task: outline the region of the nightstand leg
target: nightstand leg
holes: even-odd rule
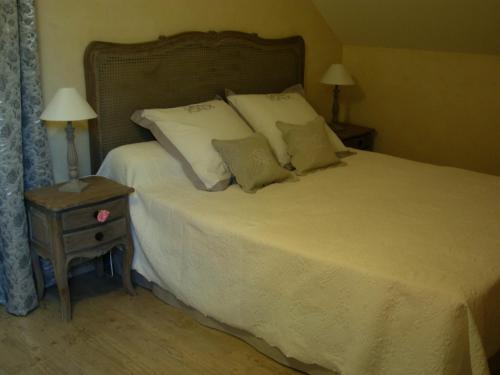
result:
[[[136,292],[132,284],[131,279],[131,270],[134,253],[133,241],[131,233],[131,222],[129,214],[126,216],[127,224],[127,232],[126,241],[123,247],[123,261],[122,278],[123,286],[127,291],[131,295],[136,295]],[[128,200],[127,202],[127,213],[128,211]]]
[[[36,251],[32,249],[31,252],[31,257],[33,272],[34,272],[37,291],[38,300],[40,301],[43,297],[44,291],[44,282],[42,270],[40,264],[40,258],[36,252]]]
[[[50,223],[53,249],[52,250],[52,254],[53,258],[51,258],[55,277],[59,293],[61,314],[62,320],[67,321],[71,321],[71,311],[70,292],[68,282],[68,273],[67,275],[68,266],[62,240],[62,226],[60,222],[60,218],[56,215],[52,215]]]
[[[130,235],[127,235],[127,241],[123,247],[123,259],[122,280],[123,286],[127,292],[131,295],[136,295],[136,292],[131,281],[131,269],[134,251],[133,247],[133,243],[132,239]]]
[[[69,288],[67,270],[67,266],[65,262],[55,262],[54,269],[56,281],[59,293],[61,314],[62,320],[67,321],[71,321],[71,311],[70,292]]]
[[[56,281],[59,294],[60,302],[61,317],[63,321],[71,321],[71,308],[70,293],[68,281],[68,266],[64,254],[60,254],[63,252],[57,251],[56,253],[56,257],[53,261],[54,274]]]

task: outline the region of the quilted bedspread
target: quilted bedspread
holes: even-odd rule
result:
[[[488,375],[487,359],[500,349],[500,178],[458,169],[419,163],[380,154],[361,152],[344,159],[343,165],[315,172],[297,181],[271,185],[251,195],[233,185],[224,192],[212,193],[196,190],[186,179],[174,178],[170,181],[141,187],[138,181],[125,181],[105,165],[101,173],[135,186],[137,191],[131,198],[131,211],[137,250],[133,266],[148,279],[171,291],[182,301],[209,316],[262,338],[288,356],[350,375],[469,374]]]

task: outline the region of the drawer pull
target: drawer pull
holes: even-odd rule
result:
[[[102,241],[104,238],[104,234],[101,232],[97,232],[94,237],[95,237],[95,240],[98,241]]]
[[[95,219],[100,223],[105,223],[108,219],[110,215],[110,211],[103,209],[97,211],[95,211],[94,214]]]

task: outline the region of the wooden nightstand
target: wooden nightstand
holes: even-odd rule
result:
[[[131,282],[131,265],[134,251],[130,228],[130,220],[128,202],[128,196],[134,189],[117,183],[103,177],[94,176],[81,179],[90,184],[82,193],[72,193],[60,192],[56,189],[59,185],[29,191],[25,194],[29,223],[29,231],[33,268],[35,275],[39,300],[43,297],[44,285],[39,256],[48,259],[52,262],[61,302],[61,309],[62,319],[66,321],[71,320],[71,306],[67,272],[72,262],[82,258],[89,259],[99,257],[118,245],[124,252],[122,277],[123,285],[130,295],[136,294]],[[98,222],[97,215],[102,209],[110,212],[108,219],[102,223]]]
[[[336,130],[332,126],[332,129],[339,137],[347,147],[355,148],[369,151],[373,150],[374,136],[375,138],[376,133],[375,129],[370,128],[346,123],[341,123],[342,129],[340,130]]]

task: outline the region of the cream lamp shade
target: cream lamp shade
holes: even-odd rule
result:
[[[332,64],[324,74],[320,82],[325,84],[334,85],[354,85],[355,83],[350,75],[342,64]]]
[[[54,121],[78,121],[96,118],[97,115],[87,102],[79,95],[75,88],[60,88],[43,112],[40,118],[43,120]]]

